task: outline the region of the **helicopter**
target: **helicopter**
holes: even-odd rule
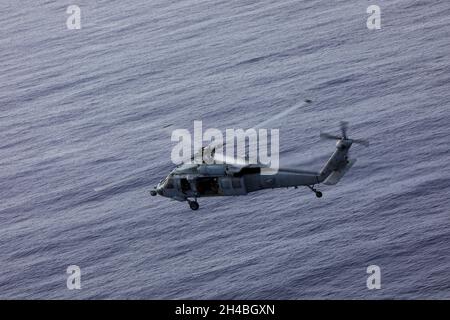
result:
[[[199,210],[197,199],[201,197],[232,196],[241,196],[264,189],[284,188],[304,186],[310,189],[319,199],[324,195],[315,186],[322,183],[326,185],[335,185],[355,163],[356,159],[349,159],[349,150],[353,143],[369,146],[369,142],[365,140],[351,139],[347,136],[348,122],[340,122],[341,135],[335,135],[327,133],[320,133],[320,138],[336,140],[336,149],[320,171],[316,172],[292,168],[279,168],[275,174],[267,175],[262,173],[266,166],[259,164],[253,164],[242,161],[227,161],[222,158],[218,161],[197,163],[183,163],[174,169],[150,191],[151,196],[161,196],[188,203],[191,210]],[[203,158],[215,158],[216,145],[201,147],[200,153]]]

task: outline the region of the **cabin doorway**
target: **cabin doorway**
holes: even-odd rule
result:
[[[219,193],[219,187],[218,178],[216,177],[202,177],[196,179],[196,186],[197,192],[201,195],[218,195]]]
[[[188,180],[186,179],[188,178],[181,178],[180,181],[181,191],[184,193],[186,193],[191,190],[191,186]]]

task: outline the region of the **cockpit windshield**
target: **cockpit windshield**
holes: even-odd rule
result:
[[[169,189],[173,189],[174,187],[173,179],[171,175],[168,176],[164,179],[162,183],[163,187]]]

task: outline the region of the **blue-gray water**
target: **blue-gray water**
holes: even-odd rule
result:
[[[391,0],[387,1],[308,1],[240,0],[218,1],[171,0],[99,1],[21,1],[5,0],[0,3],[0,197],[0,298],[289,298],[450,298],[449,161],[450,101],[450,1]],[[351,153],[359,161],[337,186],[321,188],[325,196],[319,200],[306,188],[260,192],[246,197],[200,199],[201,210],[193,213],[186,204],[149,196],[148,190],[172,169],[170,132],[176,128],[192,129],[194,120],[203,120],[205,127],[248,128],[308,97],[315,102],[290,116],[280,133],[283,158],[320,167],[334,149],[333,141],[319,141],[319,131],[336,131],[340,120],[350,121],[350,137],[370,139],[370,148],[354,146]],[[66,7],[77,3],[82,9],[82,30],[66,30]],[[81,290],[69,291],[66,287],[66,267],[73,264],[82,267]],[[373,263],[381,267],[382,290],[366,289],[366,268]],[[382,10],[382,30],[367,30],[367,5],[378,4]],[[310,160],[320,155],[320,162]]]

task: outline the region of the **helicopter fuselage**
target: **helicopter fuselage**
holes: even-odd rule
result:
[[[280,172],[270,175],[262,175],[260,167],[248,167],[236,172],[233,167],[225,164],[201,164],[197,165],[185,165],[178,168],[173,171],[157,186],[156,191],[159,195],[174,199],[180,201],[185,201],[189,198],[193,198],[219,196],[239,196],[264,189],[273,188],[294,187],[302,185],[314,185],[321,182],[319,175],[309,175]]]
[[[348,152],[353,142],[358,140],[347,139],[343,128],[343,136],[339,138],[336,144],[336,149],[323,167],[319,172],[312,172],[295,169],[280,168],[271,174],[267,174],[264,167],[255,164],[242,166],[225,163],[202,164],[183,164],[177,167],[150,192],[152,196],[159,195],[179,201],[187,201],[193,211],[200,207],[195,199],[202,197],[231,196],[241,196],[253,192],[265,189],[284,188],[305,186],[315,193],[318,198],[322,197],[322,193],[314,188],[320,183],[331,185],[338,183],[343,176],[356,161],[348,159]],[[367,143],[359,139],[358,143]]]

